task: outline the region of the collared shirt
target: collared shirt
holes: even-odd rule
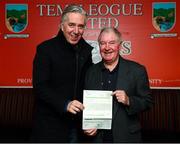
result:
[[[102,86],[103,90],[108,90],[112,91],[116,90],[116,85],[118,72],[119,62],[116,67],[111,71],[108,69],[103,65],[102,66],[102,70],[101,68],[102,72]]]
[[[103,90],[107,90],[114,91],[116,90],[117,77],[118,73],[119,62],[116,67],[111,71],[108,69],[103,65],[102,66],[102,86]],[[112,129],[110,130],[103,130],[103,143],[111,143],[113,142],[113,138]]]

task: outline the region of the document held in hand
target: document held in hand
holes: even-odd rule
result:
[[[112,103],[113,98],[111,94],[112,94],[112,91],[94,90],[84,90],[83,93],[83,104],[85,108],[83,111],[83,129],[90,129],[94,128],[99,129],[111,129],[112,119]]]

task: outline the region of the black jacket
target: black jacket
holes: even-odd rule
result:
[[[119,63],[117,81],[116,86],[116,90],[125,90],[126,93],[129,97],[130,102],[130,106],[126,106],[120,103],[115,99],[114,100],[114,106],[113,113],[112,126],[113,138],[114,142],[140,142],[141,140],[141,135],[140,130],[141,128],[140,123],[138,117],[139,113],[145,110],[150,108],[152,105],[152,99],[149,87],[148,75],[147,74],[145,67],[135,62],[124,59],[120,56]],[[102,67],[103,63],[101,62],[100,62],[89,69],[86,76],[85,83],[85,89],[90,90],[103,90],[102,87]],[[102,134],[100,129],[98,133],[98,134],[94,139],[95,142],[102,142]]]
[[[92,63],[91,53],[92,47],[86,43],[84,39],[81,39],[78,44],[74,47],[67,42],[61,30],[56,37],[46,41],[38,45],[36,54],[34,59],[33,68],[33,86],[36,97],[36,112],[34,122],[33,132],[32,137],[32,141],[37,142],[68,142],[68,132],[70,124],[73,124],[71,115],[65,111],[68,102],[74,99],[82,101],[82,89],[83,89],[85,73],[87,69]]]

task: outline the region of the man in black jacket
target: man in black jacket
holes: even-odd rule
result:
[[[90,90],[108,90],[112,91],[113,101],[112,126],[111,130],[98,130],[94,128],[87,130],[83,131],[92,138],[94,142],[113,143],[113,142],[117,143],[124,142],[141,142],[141,134],[140,130],[141,128],[138,116],[142,111],[149,109],[152,105],[152,99],[149,86],[148,76],[145,67],[139,63],[122,58],[119,54],[119,51],[121,47],[121,40],[122,42],[121,33],[115,28],[105,28],[101,30],[98,40],[100,48],[100,52],[102,59],[102,61],[94,65],[88,70],[85,81],[85,89]]]
[[[70,5],[64,9],[61,19],[60,31],[56,37],[49,40],[45,41],[38,45],[36,53],[33,64],[33,87],[35,92],[36,98],[36,110],[31,140],[33,142],[78,142],[78,132],[80,125],[80,116],[83,109],[82,100],[82,90],[84,82],[84,78],[86,70],[92,63],[91,57],[91,53],[92,47],[88,44],[85,41],[82,37],[84,30],[87,18],[86,13],[80,6],[74,5]]]

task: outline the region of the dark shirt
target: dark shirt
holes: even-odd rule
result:
[[[113,70],[113,71],[108,70],[110,69],[105,68],[104,64],[102,67],[102,86],[103,90],[106,90],[115,91],[116,89],[117,76],[118,72],[118,64]],[[112,143],[113,141],[112,129],[110,130],[102,130],[103,134],[103,143]],[[114,98],[113,96],[113,100],[114,102]]]

